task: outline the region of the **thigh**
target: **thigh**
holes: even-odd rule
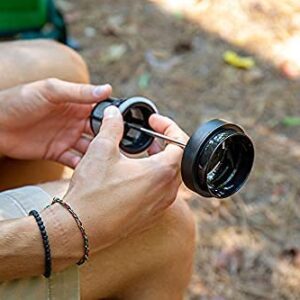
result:
[[[58,179],[69,178],[72,176],[73,170],[56,163],[52,162],[44,161],[30,161],[16,160],[0,156],[0,191],[2,191],[13,188],[50,181],[53,181]]]
[[[81,82],[85,83],[89,82],[89,75],[87,67],[80,55],[68,47],[53,41],[47,40],[32,40],[28,41],[4,42],[0,43],[0,90],[17,85],[53,77],[63,80],[74,82]]]

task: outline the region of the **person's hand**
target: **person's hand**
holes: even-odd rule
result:
[[[112,106],[105,110],[104,120],[99,133],[91,143],[87,152],[76,168],[71,181],[69,189],[63,200],[68,203],[80,217],[89,237],[92,252],[97,251],[132,233],[138,232],[150,226],[174,201],[181,181],[180,172],[180,167],[183,150],[176,145],[167,145],[165,150],[149,157],[136,159],[126,157],[120,153],[119,144],[123,134],[123,120],[120,112],[116,107]],[[187,139],[187,135],[170,119],[157,115],[151,115],[150,123],[154,130],[178,139],[184,143]]]
[[[0,153],[13,158],[22,159],[40,159],[53,160],[74,168],[79,162],[82,156],[86,151],[91,140],[86,138],[84,133],[90,134],[89,117],[93,104],[109,97],[111,93],[111,85],[96,86],[85,84],[78,84],[66,82],[56,79],[48,79],[16,87],[8,90],[0,91]]]

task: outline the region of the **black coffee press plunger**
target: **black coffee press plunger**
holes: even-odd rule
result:
[[[168,143],[173,143],[184,149],[181,165],[181,172],[183,181],[188,188],[197,193],[205,197],[225,198],[237,192],[244,184],[251,171],[254,159],[254,147],[251,139],[247,136],[242,128],[234,124],[222,120],[216,119],[207,122],[198,127],[186,144],[184,144],[172,138],[153,131],[148,122],[150,116],[154,113],[158,113],[158,109],[152,101],[143,97],[133,97],[124,99],[109,98],[95,106],[90,117],[91,127],[95,135],[100,129],[105,108],[111,105],[117,106],[121,112],[123,116],[125,124],[124,129],[124,134],[120,144],[121,150],[128,154],[138,154],[143,152],[149,148],[155,137],[165,140]]]

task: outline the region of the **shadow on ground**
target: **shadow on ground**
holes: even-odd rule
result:
[[[94,84],[108,82],[112,84],[115,96],[143,95],[156,101],[162,113],[172,117],[190,134],[199,123],[212,118],[222,118],[241,124],[251,135],[256,145],[256,161],[254,170],[246,187],[237,195],[226,201],[202,199],[185,191],[181,191],[180,196],[188,198],[198,220],[199,236],[194,275],[189,290],[189,299],[298,299],[300,274],[300,196],[299,174],[300,146],[299,127],[282,126],[282,120],[287,116],[299,115],[299,82],[285,79],[273,64],[254,54],[232,45],[216,34],[208,33],[195,20],[191,21],[179,13],[168,13],[155,4],[146,0],[84,1],[75,0],[65,7],[66,15],[71,25],[72,34],[79,40],[83,48],[82,54],[88,63]],[[257,67],[248,71],[236,69],[223,63],[222,54],[229,49],[254,56]],[[236,22],[236,31],[243,31]]]

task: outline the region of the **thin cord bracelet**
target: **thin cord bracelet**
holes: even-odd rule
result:
[[[51,251],[48,236],[47,232],[41,217],[39,213],[35,210],[31,210],[29,213],[29,216],[33,216],[35,219],[39,228],[41,235],[43,243],[45,255],[45,270],[44,275],[47,279],[48,278],[51,276],[52,268],[52,264]]]
[[[68,210],[74,219],[81,233],[83,239],[84,245],[84,253],[82,257],[77,263],[77,265],[81,265],[88,260],[89,256],[89,242],[88,237],[86,233],[86,231],[83,225],[78,216],[70,206],[65,202],[59,198],[55,197],[54,196],[52,203],[53,204],[58,203],[62,206],[67,210]]]

